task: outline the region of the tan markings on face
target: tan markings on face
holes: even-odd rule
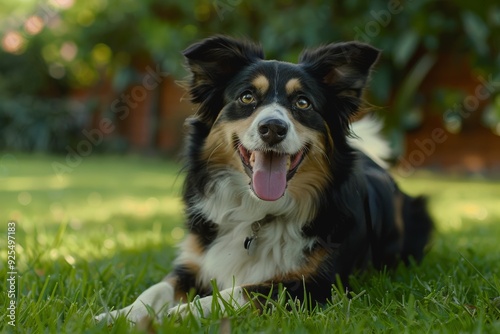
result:
[[[202,154],[203,161],[206,161],[207,165],[229,165],[238,168],[237,160],[235,158],[235,152],[230,136],[227,132],[227,125],[224,123],[217,123],[212,129],[206,140]]]
[[[300,91],[302,90],[302,86],[299,79],[297,78],[292,78],[286,83],[285,88],[287,95],[291,95],[295,92]]]
[[[330,162],[328,158],[332,153],[326,151],[325,140],[331,141],[329,147],[333,147],[332,143],[331,136],[325,136],[304,126],[295,120],[292,120],[298,135],[304,143],[309,143],[310,147],[308,152],[292,179],[288,183],[288,190],[293,198],[297,200],[303,199],[305,194],[309,195],[313,198],[318,198],[318,196],[325,188],[331,179],[330,170]]]
[[[263,95],[265,95],[266,94],[268,89],[269,89],[269,80],[262,74],[258,76],[252,81],[252,85]]]
[[[206,161],[208,165],[219,165],[230,166],[237,170],[244,172],[244,170],[238,153],[233,144],[233,135],[236,134],[238,138],[242,138],[244,134],[250,127],[255,117],[255,113],[251,117],[240,120],[229,122],[216,122],[216,123],[210,132],[206,140],[202,154],[202,158]]]
[[[290,112],[288,112],[288,116],[291,121],[296,132],[301,141],[305,144],[306,143],[310,143],[314,144],[313,140],[318,140],[318,137],[321,136],[318,132],[311,129],[303,125],[299,122],[292,116]]]
[[[309,198],[315,199],[319,198],[331,179],[331,176],[328,167],[329,162],[325,155],[311,148],[307,155],[294,176],[288,183],[288,190],[291,196],[299,202],[309,194]]]

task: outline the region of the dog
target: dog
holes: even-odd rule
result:
[[[320,304],[332,297],[332,285],[340,281],[347,288],[350,275],[369,266],[377,268],[394,267],[400,262],[421,261],[433,227],[424,197],[410,197],[400,190],[388,172],[385,160],[389,152],[387,145],[379,135],[381,125],[370,116],[354,121],[363,108],[362,94],[380,52],[371,46],[357,42],[334,43],[303,51],[297,64],[265,59],[262,48],[254,43],[225,36],[215,36],[191,45],[183,52],[191,75],[187,86],[191,100],[198,108],[196,114],[187,120],[188,129],[185,157],[186,176],[183,191],[188,236],[181,244],[172,272],[161,282],[147,289],[128,307],[99,315],[95,319],[111,321],[122,314],[134,323],[147,316],[184,315],[190,312],[200,317],[209,315],[215,298],[223,312],[228,305],[235,307],[253,304],[258,308],[264,306],[266,298],[277,298],[279,290],[286,291],[291,298],[312,300]],[[189,304],[187,295],[193,291],[201,298]],[[217,297],[213,296],[213,284],[217,285]]]

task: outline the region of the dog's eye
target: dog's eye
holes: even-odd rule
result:
[[[250,91],[245,91],[240,97],[240,101],[245,104],[250,104],[254,102],[255,100],[254,96],[253,95]]]
[[[306,110],[310,108],[311,107],[311,103],[310,102],[307,98],[303,97],[300,97],[296,100],[295,105],[296,107],[302,110]]]

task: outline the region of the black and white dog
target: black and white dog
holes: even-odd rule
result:
[[[260,306],[262,296],[275,295],[279,283],[294,298],[311,298],[319,303],[327,301],[338,278],[347,286],[349,274],[370,264],[376,267],[392,266],[411,257],[418,261],[422,258],[433,225],[421,197],[413,198],[401,192],[387,171],[382,158],[389,153],[387,146],[378,136],[380,126],[370,118],[351,122],[360,109],[361,97],[372,67],[380,52],[369,45],[354,42],[331,44],[303,52],[297,64],[264,59],[262,48],[252,43],[217,35],[193,45],[183,52],[190,72],[189,91],[192,102],[198,105],[198,112],[188,121],[189,129],[185,161],[187,174],[183,191],[188,235],[182,243],[172,271],[164,280],[145,291],[130,306],[97,316],[97,320],[123,315],[135,322],[153,311],[159,316],[173,313],[184,315],[190,308],[201,316],[210,313],[213,300],[211,280],[215,281],[220,292],[221,308],[228,303],[235,306],[251,303]],[[186,301],[188,292],[193,290],[200,296],[198,307],[191,307]]]

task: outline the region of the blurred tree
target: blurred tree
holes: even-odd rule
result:
[[[28,133],[51,122],[40,122],[45,116],[68,122],[67,136],[78,136],[73,131],[87,115],[95,109],[92,104],[77,104],[66,102],[70,92],[96,86],[104,80],[110,80],[117,95],[137,79],[137,71],[143,71],[149,64],[161,64],[162,69],[181,79],[185,74],[180,51],[194,41],[217,33],[250,38],[262,42],[268,57],[295,61],[303,48],[336,41],[356,39],[373,45],[383,50],[383,57],[374,74],[371,100],[377,105],[392,105],[393,111],[388,117],[391,127],[412,126],[420,119],[410,109],[419,103],[417,92],[422,81],[431,69],[439,52],[454,52],[465,55],[471,59],[473,66],[498,78],[500,65],[500,7],[496,0],[487,0],[480,2],[458,1],[404,0],[297,1],[187,0],[183,1],[171,0],[91,0],[87,1],[51,0],[46,2],[3,0],[0,6],[0,142],[0,147],[27,149],[53,149],[55,140],[48,139],[44,145],[34,143],[14,145],[17,141],[9,139],[21,123]],[[499,109],[493,106],[487,121],[500,123]],[[54,99],[59,101],[60,113],[50,115]],[[27,112],[16,112],[10,109],[14,104]],[[47,137],[55,136],[48,131]],[[17,118],[26,119],[22,123]]]

